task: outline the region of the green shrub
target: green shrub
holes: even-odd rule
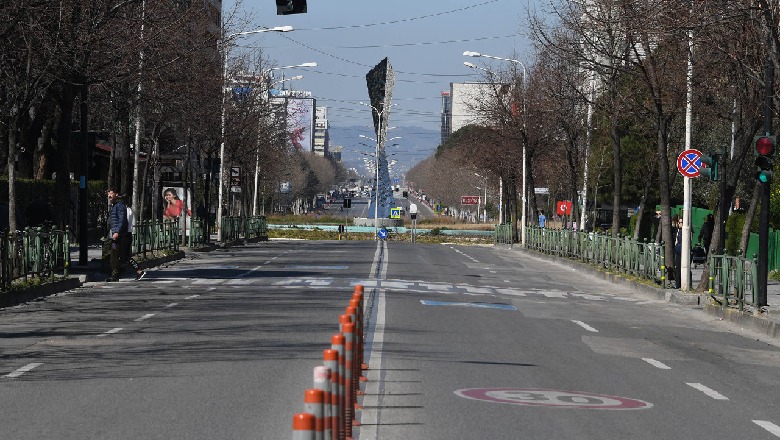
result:
[[[739,249],[739,245],[745,220],[745,213],[735,212],[728,216],[726,223],[726,240],[725,245],[727,254],[732,255],[736,255]]]

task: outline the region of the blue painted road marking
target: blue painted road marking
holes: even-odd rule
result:
[[[419,300],[423,305],[440,306],[456,306],[489,309],[511,310],[516,311],[517,307],[507,304],[483,303],[455,302],[441,301]]]

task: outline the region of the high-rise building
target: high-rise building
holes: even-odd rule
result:
[[[451,97],[450,92],[444,90],[441,94],[442,101],[441,118],[441,144],[444,144],[447,140],[451,132],[452,116],[451,101]]]
[[[327,114],[327,107],[321,106],[317,106],[315,113],[314,133],[313,142],[313,152],[320,156],[327,157],[329,154],[329,126]]]

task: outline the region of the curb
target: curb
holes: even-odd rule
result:
[[[76,288],[81,286],[82,282],[78,277],[72,277],[63,279],[22,290],[9,292],[0,294],[0,308],[12,307],[24,303],[32,301],[39,298],[52,295]]]
[[[547,261],[554,262],[581,271],[586,272],[599,278],[613,283],[632,287],[639,293],[652,299],[663,300],[667,302],[681,305],[698,307],[706,313],[768,337],[775,339],[780,339],[780,323],[768,319],[768,315],[764,313],[758,314],[731,308],[726,308],[708,303],[709,293],[684,293],[674,289],[664,289],[643,284],[625,278],[620,274],[602,271],[588,264],[520,248],[515,248],[510,245],[497,245],[498,248],[516,251],[520,253]]]

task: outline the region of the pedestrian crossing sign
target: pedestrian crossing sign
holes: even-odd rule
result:
[[[401,217],[401,208],[399,207],[393,207],[395,208],[391,208],[390,214],[390,218],[395,219],[400,219]]]

